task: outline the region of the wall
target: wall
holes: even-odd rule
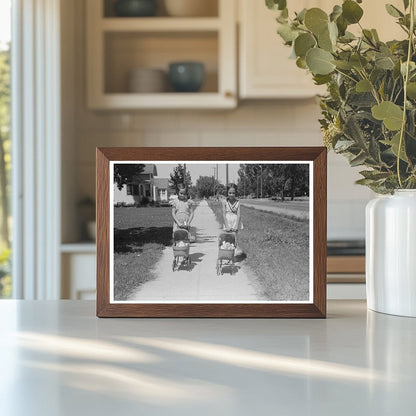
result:
[[[63,217],[70,214],[76,207],[76,201],[85,196],[93,196],[95,191],[95,148],[109,146],[302,146],[321,145],[321,135],[318,122],[320,116],[319,109],[315,99],[282,101],[251,101],[241,102],[238,108],[232,111],[170,111],[104,112],[93,112],[86,109],[85,66],[85,29],[83,1],[75,0],[75,40],[68,42],[68,47],[64,51],[64,61],[69,66],[64,68],[64,102],[68,99],[67,105],[73,101],[74,111],[70,128],[74,141],[68,140],[64,147],[63,164],[64,189],[71,189],[72,201],[67,193],[64,197]],[[351,169],[342,157],[330,153],[328,161],[328,238],[364,238],[364,205],[372,197],[372,193],[365,188],[354,185],[359,169]],[[63,230],[63,240],[67,242],[77,238],[77,234],[68,223]],[[64,31],[74,30],[68,27]]]

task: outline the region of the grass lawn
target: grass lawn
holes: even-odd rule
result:
[[[284,218],[274,213],[260,211],[253,208],[241,206],[241,217],[245,228],[238,233],[238,245],[247,256],[246,262],[257,278],[257,288],[260,296],[266,300],[282,301],[297,300],[309,300],[309,222]],[[209,201],[209,205],[216,215],[217,219],[222,222],[221,204]]]
[[[172,244],[172,216],[170,207],[149,208],[114,207],[114,300],[126,300],[133,291],[140,285],[154,278],[152,269],[161,256],[164,248]]]

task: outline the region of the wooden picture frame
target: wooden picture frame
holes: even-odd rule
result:
[[[96,183],[97,218],[97,317],[169,317],[254,318],[326,318],[326,223],[327,201],[326,197],[327,177],[326,169],[327,151],[325,147],[250,147],[228,148],[224,147],[184,148],[97,148]],[[161,295],[149,300],[130,300],[119,295],[115,290],[123,280],[115,271],[115,261],[122,257],[115,250],[119,248],[119,233],[122,227],[114,223],[116,217],[125,219],[130,214],[137,225],[137,216],[151,212],[169,219],[171,207],[163,208],[130,208],[126,209],[115,207],[117,189],[138,190],[141,183],[148,194],[152,192],[154,204],[159,205],[157,199],[163,192],[155,186],[154,169],[166,170],[172,166],[181,165],[190,176],[193,168],[198,173],[211,168],[210,175],[199,174],[198,180],[211,176],[215,189],[206,198],[201,188],[191,188],[200,195],[199,211],[211,216],[209,208],[214,211],[230,201],[220,194],[226,192],[218,175],[221,167],[225,165],[228,179],[228,168],[232,169],[241,186],[242,180],[246,181],[246,174],[236,173],[238,168],[260,172],[249,176],[251,187],[257,181],[257,196],[244,191],[244,197],[253,196],[252,200],[241,198],[241,210],[246,212],[245,223],[254,228],[255,218],[263,218],[266,226],[259,236],[267,247],[278,250],[285,244],[289,246],[291,253],[301,249],[295,230],[307,230],[303,251],[304,258],[300,263],[308,265],[308,276],[303,273],[302,288],[308,286],[307,295],[289,295],[287,299],[274,295],[269,298],[263,294],[256,300],[223,299],[218,301],[205,294],[192,298],[173,300]],[[293,241],[287,236],[285,241],[280,241],[282,232],[274,228],[267,229],[268,224],[272,224],[268,206],[284,206],[277,201],[256,198],[259,194],[258,188],[260,180],[263,198],[263,180],[270,184],[277,182],[276,169],[303,169],[306,173],[308,190],[299,198],[308,214],[307,226],[301,219],[284,214],[288,225],[293,224]],[[241,282],[242,270],[246,270],[246,262],[237,267],[238,272],[233,274],[234,259],[229,267],[231,272],[223,272],[222,260],[217,259],[217,276],[212,253],[196,253],[202,250],[202,244],[214,244],[217,235],[204,236],[196,230],[197,241],[190,244],[191,252],[199,255],[192,259],[192,254],[185,258],[185,263],[179,258],[179,271],[175,271],[176,254],[173,250],[173,272],[169,279],[174,282],[184,279],[193,282],[192,274],[182,269],[183,264],[193,270],[209,270],[211,280],[223,284],[233,278],[238,286]],[[136,174],[137,188],[126,183],[119,188],[120,166],[131,165],[140,166],[140,172],[153,172],[144,177]],[[296,278],[288,272],[279,278],[296,289]],[[289,184],[295,181],[282,176],[285,185],[272,185],[284,195]],[[249,240],[250,227],[236,234],[242,243]],[[133,249],[132,261],[139,261],[142,251]],[[133,229],[126,225],[124,235],[131,235]],[[255,268],[257,276],[262,277],[263,267]],[[166,247],[163,252],[171,256],[172,248]],[[290,270],[297,273],[298,267],[295,263]],[[192,180],[195,185],[196,174],[192,173]],[[249,204],[261,204],[257,208]],[[171,232],[165,227],[164,233]],[[269,259],[279,256],[269,255]]]

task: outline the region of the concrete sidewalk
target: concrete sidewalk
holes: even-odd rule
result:
[[[192,224],[197,230],[196,241],[190,245],[190,256],[192,263],[189,271],[184,267],[177,271],[172,272],[173,252],[171,246],[165,249],[161,258],[154,269],[157,278],[139,287],[128,300],[133,302],[150,301],[156,302],[161,301],[176,301],[181,302],[204,301],[219,301],[223,302],[232,301],[256,301],[260,300],[250,282],[247,268],[237,262],[233,276],[230,272],[229,267],[224,267],[224,274],[217,276],[216,271],[216,265],[218,253],[218,236],[221,230],[213,212],[209,207],[207,202],[204,200],[196,207]]]

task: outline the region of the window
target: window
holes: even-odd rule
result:
[[[11,243],[10,238],[10,225],[11,221],[10,210],[10,180],[11,158],[10,152],[11,148],[10,133],[10,58],[11,32],[11,0],[0,0],[0,298],[7,298],[11,297],[12,291],[12,284],[10,268]]]
[[[127,195],[139,195],[139,185],[135,184],[127,184]]]

